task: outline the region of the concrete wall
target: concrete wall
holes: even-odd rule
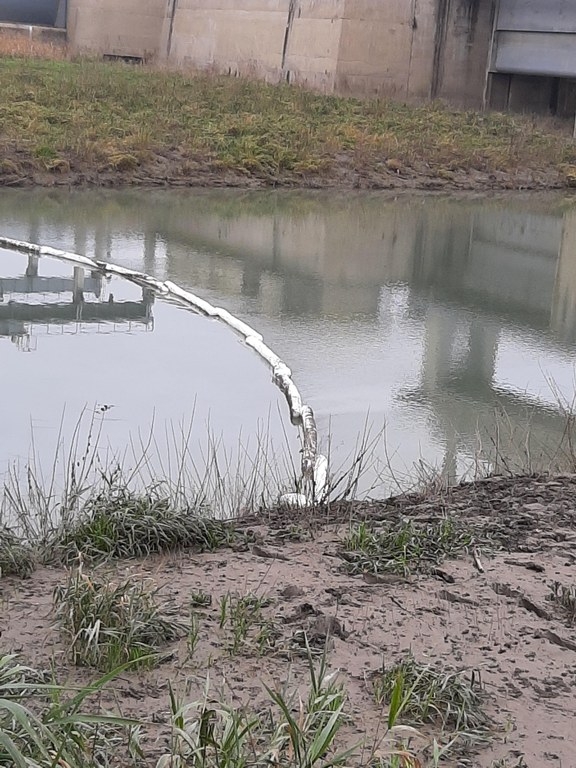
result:
[[[442,34],[442,20],[439,16],[436,29],[437,57],[436,82],[432,88],[432,95],[441,97],[459,105],[475,107],[482,103],[484,97],[496,6],[492,0],[439,0],[439,5],[444,6],[446,30],[441,50],[437,50]]]
[[[337,68],[339,63],[340,49],[346,5],[346,0],[299,0],[292,3],[292,15],[287,29],[286,48],[282,74],[288,82],[292,82],[324,92],[332,92],[336,87]]]
[[[457,104],[481,106],[491,37],[495,0],[122,0],[69,0],[69,39],[75,49],[113,55],[161,59],[177,65],[261,78],[272,82],[287,81],[325,92],[416,100],[431,97],[445,97]]]
[[[158,58],[161,53],[167,10],[167,0],[98,0],[69,0],[67,25],[69,45],[73,50],[107,55],[137,57],[147,60]]]
[[[478,106],[482,104],[493,24],[495,3],[491,0],[386,0],[347,0],[338,60],[336,91],[343,93],[400,98],[406,100],[441,97],[459,105]]]
[[[282,56],[289,4],[287,0],[180,0],[174,15],[171,38],[168,49],[168,58],[175,63],[236,74],[250,75],[270,80],[277,80],[282,64]]]

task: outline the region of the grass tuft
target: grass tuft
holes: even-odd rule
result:
[[[3,576],[13,575],[25,578],[34,570],[35,564],[35,560],[33,552],[31,548],[22,543],[18,537],[6,527],[0,524],[0,577]]]
[[[278,637],[278,631],[273,622],[264,616],[262,609],[271,603],[269,599],[251,594],[237,595],[227,593],[219,600],[219,626],[227,632],[227,646],[231,655],[254,648],[262,655],[272,650]]]
[[[270,699],[268,707],[260,714],[252,714],[240,708],[210,700],[207,688],[203,699],[189,704],[181,704],[171,689],[171,709],[172,735],[169,752],[163,755],[157,763],[157,768],[183,768],[191,765],[206,768],[244,768],[248,766],[280,765],[286,768],[328,768],[347,764],[350,757],[356,753],[356,746],[344,751],[336,751],[335,742],[342,727],[348,719],[345,712],[346,698],[344,690],[333,674],[328,674],[325,655],[316,670],[309,656],[310,683],[307,697],[299,698],[295,691],[266,689]]]
[[[549,599],[554,603],[560,607],[569,623],[572,624],[576,622],[576,585],[572,585],[568,586],[564,585],[559,582],[554,582],[550,587],[550,592]]]
[[[406,519],[381,525],[377,528],[363,522],[353,527],[341,543],[340,555],[345,561],[345,567],[351,574],[366,573],[392,573],[406,575],[417,572],[424,572],[441,563],[446,557],[455,556],[476,546],[476,533],[450,517],[442,520],[424,523]]]
[[[482,689],[479,672],[472,671],[468,679],[461,673],[428,664],[418,663],[411,654],[404,659],[375,674],[373,685],[374,698],[378,704],[389,706],[388,725],[392,729],[401,721],[417,724],[432,723],[443,728],[449,727],[456,731],[481,732],[487,728],[489,720],[483,708]]]
[[[98,694],[112,676],[103,677],[90,686],[75,692],[54,684],[46,684],[43,673],[20,664],[14,655],[0,655],[0,766],[13,766],[17,768],[108,768],[121,742],[131,741],[130,734],[135,722],[119,717],[82,712],[84,702],[93,694]],[[131,746],[138,747],[134,741]]]
[[[190,506],[177,508],[166,498],[160,497],[152,492],[139,494],[121,487],[97,495],[89,500],[75,519],[65,528],[57,533],[48,548],[54,561],[69,565],[75,561],[80,553],[84,561],[98,562],[113,558],[138,558],[157,553],[174,551],[180,549],[192,549],[196,551],[209,551],[232,543],[233,529],[230,523],[205,517],[206,509]]]
[[[156,592],[143,583],[130,579],[116,584],[93,581],[78,568],[71,573],[67,583],[56,588],[54,598],[57,622],[67,641],[71,658],[74,664],[109,671],[125,663],[141,664],[148,666],[158,660],[162,646],[182,636],[186,629],[184,625],[162,614],[159,606],[155,599]]]

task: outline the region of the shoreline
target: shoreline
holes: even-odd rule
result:
[[[165,661],[149,670],[125,672],[103,694],[102,705],[145,722],[147,765],[154,765],[166,747],[170,684],[191,702],[199,697],[209,673],[213,694],[237,708],[266,707],[265,684],[273,687],[288,679],[297,687],[305,686],[308,664],[299,644],[303,632],[320,649],[327,645],[329,671],[338,670],[347,695],[348,722],[341,734],[344,747],[366,736],[365,757],[375,746],[388,711],[373,700],[373,680],[379,669],[411,655],[420,663],[467,674],[476,669],[482,682],[482,701],[490,723],[486,740],[466,747],[461,743],[442,765],[452,766],[555,768],[576,763],[576,747],[567,736],[576,713],[576,645],[572,638],[571,621],[551,596],[550,584],[573,584],[576,559],[576,475],[491,477],[438,492],[404,494],[378,502],[348,502],[295,512],[269,511],[237,522],[233,545],[202,553],[184,549],[133,560],[119,560],[82,568],[89,579],[122,579],[129,575],[159,592],[164,609],[185,622],[191,594],[208,593],[211,602],[195,612],[198,623],[193,654],[187,654],[187,639],[165,645]],[[42,669],[53,667],[58,680],[84,686],[99,674],[71,664],[53,617],[52,592],[69,577],[68,570],[43,566],[24,581],[12,576],[0,578],[0,593],[6,607],[0,619],[3,649],[20,653],[21,661]],[[463,550],[431,568],[416,566],[407,571],[351,572],[342,546],[349,532],[365,523],[376,530],[405,519],[427,528],[446,517],[471,528],[480,551]],[[232,652],[230,631],[219,622],[222,600],[245,595],[262,601],[261,627],[268,627],[266,646],[258,645],[251,634]],[[420,725],[407,717],[401,724],[417,726],[422,738],[410,740],[410,748],[423,766],[432,766],[426,747],[435,736],[443,745],[451,731],[436,723]],[[350,765],[366,765],[358,756]]]
[[[462,172],[452,179],[406,170],[403,175],[391,173],[370,173],[366,175],[353,171],[305,177],[263,177],[217,171],[207,168],[184,178],[178,171],[172,175],[153,166],[148,169],[142,167],[141,172],[101,172],[89,169],[72,173],[53,173],[33,171],[23,176],[16,174],[0,174],[0,189],[31,189],[50,188],[75,190],[96,189],[193,189],[204,190],[225,189],[243,191],[270,191],[275,190],[343,192],[370,192],[450,194],[469,193],[487,194],[564,192],[574,194],[574,183],[566,180],[560,171],[534,172],[528,170],[513,174],[489,174],[478,171]],[[173,161],[174,168],[178,169],[179,161]]]

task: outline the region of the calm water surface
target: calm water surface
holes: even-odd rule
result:
[[[178,282],[250,322],[290,366],[305,399],[314,408],[326,449],[329,442],[334,466],[346,460],[367,427],[377,442],[373,451],[375,462],[362,481],[374,496],[411,483],[422,467],[434,466],[452,474],[469,472],[497,451],[510,462],[545,462],[558,451],[566,422],[558,401],[572,402],[575,387],[576,339],[576,205],[557,197],[512,197],[486,200],[272,192],[71,192],[5,190],[0,193],[0,233],[71,250]],[[265,432],[272,450],[297,454],[296,436],[285,417],[284,404],[259,359],[224,327],[157,299],[153,304],[134,286],[85,277],[84,294],[93,314],[75,315],[73,269],[57,262],[40,261],[38,276],[52,278],[52,283],[21,281],[30,267],[25,257],[0,251],[0,276],[5,284],[0,301],[0,343],[1,391],[0,471],[15,459],[27,460],[33,433],[36,451],[47,461],[58,437],[61,421],[68,433],[83,409],[95,414],[110,452],[122,452],[152,431],[171,434],[194,420],[191,445],[205,445],[206,427],[234,456],[240,441],[256,444]]]

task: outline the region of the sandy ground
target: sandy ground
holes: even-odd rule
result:
[[[405,496],[379,503],[335,506],[314,516],[274,514],[242,523],[253,544],[209,554],[178,554],[116,564],[113,575],[137,574],[159,587],[166,608],[187,617],[190,593],[201,589],[212,596],[212,606],[198,610],[200,638],[192,658],[187,658],[185,639],[174,645],[171,658],[150,672],[126,674],[113,682],[106,703],[152,723],[148,745],[153,756],[161,755],[168,714],[168,679],[192,700],[200,696],[209,670],[211,684],[228,702],[259,707],[265,699],[263,683],[273,687],[290,679],[296,687],[306,678],[306,661],[298,651],[302,629],[317,645],[330,642],[330,668],[338,668],[348,693],[352,724],[345,735],[347,739],[365,738],[367,753],[377,746],[383,734],[383,713],[372,697],[371,674],[410,650],[419,661],[441,662],[460,670],[479,669],[484,687],[487,712],[493,720],[491,743],[455,757],[445,765],[490,767],[569,768],[576,766],[576,741],[572,731],[576,716],[576,635],[561,611],[549,598],[551,583],[576,584],[576,476],[556,478],[491,479],[432,496]],[[387,519],[404,515],[429,520],[449,512],[487,528],[504,549],[491,556],[481,553],[481,573],[471,556],[445,563],[437,574],[409,578],[350,576],[344,570],[339,546],[352,518]],[[23,660],[43,669],[54,665],[60,679],[86,682],[89,672],[70,668],[52,618],[52,590],[65,579],[64,571],[40,569],[25,581],[5,577],[0,582],[0,644],[3,651],[19,652]],[[262,657],[250,644],[233,656],[225,649],[229,639],[218,623],[218,599],[227,593],[260,595],[271,601],[263,611],[278,629],[274,647]]]

